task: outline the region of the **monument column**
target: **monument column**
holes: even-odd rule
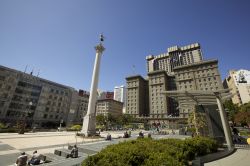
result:
[[[95,45],[96,55],[94,66],[92,77],[92,81],[91,85],[89,101],[87,113],[84,118],[81,133],[88,137],[96,134],[96,114],[95,110],[97,97],[97,89],[98,85],[99,73],[101,57],[102,54],[105,49],[102,44],[102,43],[104,40],[104,39],[103,35],[100,35],[100,42],[96,47]]]

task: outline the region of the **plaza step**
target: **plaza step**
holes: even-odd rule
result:
[[[235,148],[250,148],[250,145],[246,144],[235,144]]]
[[[67,149],[55,149],[54,154],[59,156],[62,157],[66,158],[70,153],[71,155],[71,150]],[[84,157],[88,156],[88,154],[80,151],[78,151],[78,159],[80,157]],[[86,151],[85,149],[84,151]],[[90,150],[89,151],[90,153]]]
[[[81,145],[78,146],[78,151],[84,153],[88,155],[92,155],[97,153],[98,152],[84,147],[81,147]],[[74,147],[70,145],[68,147],[69,151],[70,150]]]
[[[59,155],[57,156],[67,157],[71,152],[71,150],[67,149],[55,149],[54,154]]]
[[[46,156],[46,161],[52,161],[65,159],[66,158],[52,153],[45,153],[44,156]]]

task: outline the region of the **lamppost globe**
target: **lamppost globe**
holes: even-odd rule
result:
[[[32,106],[33,104],[31,100],[29,103],[29,106]]]

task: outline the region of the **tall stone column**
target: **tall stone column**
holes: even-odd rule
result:
[[[84,118],[81,133],[88,137],[96,134],[96,114],[95,110],[97,98],[97,89],[98,85],[99,73],[101,57],[102,54],[105,49],[102,44],[103,40],[103,36],[102,34],[100,38],[100,42],[96,47],[95,45],[96,55],[93,72],[92,79],[91,87],[89,100],[88,109],[87,113]]]

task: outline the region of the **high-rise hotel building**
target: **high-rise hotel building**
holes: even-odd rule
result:
[[[215,91],[223,88],[222,82],[218,68],[218,60],[207,60],[205,61],[204,61],[188,65],[176,67],[174,70],[176,81],[177,90],[184,91],[196,90],[207,91]],[[194,108],[187,108],[180,105],[179,107],[179,111],[180,117],[187,118],[190,112],[194,110],[195,106],[192,107]]]
[[[154,122],[157,120],[158,122],[165,121],[172,121],[178,117],[180,119],[186,119],[188,115],[193,109],[183,107],[179,105],[177,101],[172,98],[166,96],[162,94],[163,91],[186,90],[201,90],[205,91],[223,89],[220,76],[218,69],[218,60],[203,60],[202,50],[200,44],[195,43],[184,47],[175,46],[168,48],[167,52],[156,56],[151,55],[146,57],[147,65],[147,79],[148,83],[145,92],[139,91],[142,93],[148,92],[148,98],[142,98],[140,102],[143,103],[148,103],[148,109],[144,109],[148,111],[148,119]],[[145,80],[140,76],[135,77],[130,77],[130,79],[126,78],[127,82],[127,108],[128,108],[126,113],[131,114],[137,113],[137,116],[141,117],[142,116],[135,111],[132,111],[133,106],[139,104],[137,98],[132,100],[131,99],[135,93],[139,92],[131,89],[131,85],[140,85],[135,83],[135,78],[141,77],[140,80]]]
[[[148,111],[148,80],[146,80],[142,77],[139,75],[134,75],[136,76],[131,76],[126,78],[127,84],[127,91],[126,110],[126,114],[129,114],[136,118],[141,117],[148,116],[149,112]]]
[[[150,55],[146,57],[147,63],[147,72],[157,71],[159,70],[163,70],[167,72],[167,74],[174,74],[173,69],[178,66],[186,65],[202,61],[203,59],[203,57],[200,45],[199,43],[195,43],[193,44],[181,47],[177,46],[175,46],[168,48],[166,53],[162,53],[162,54],[156,56],[152,55]]]
[[[164,118],[173,117],[179,116],[178,102],[171,98],[163,96],[160,92],[172,90],[177,90],[176,74],[174,69],[178,67],[190,65],[201,62],[203,59],[201,48],[199,43],[195,43],[183,47],[175,46],[168,48],[166,53],[161,54],[156,56],[151,55],[146,57],[149,83],[149,111],[150,117]]]

